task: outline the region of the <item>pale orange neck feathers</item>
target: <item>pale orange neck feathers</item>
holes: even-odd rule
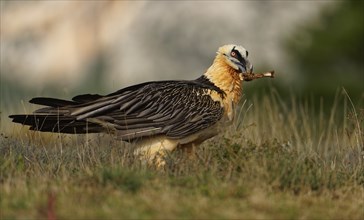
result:
[[[229,97],[236,103],[238,103],[241,97],[242,75],[238,70],[236,70],[226,63],[226,59],[224,58],[222,54],[218,53],[212,65],[208,69],[204,75],[213,83],[218,87],[224,91],[227,95]]]

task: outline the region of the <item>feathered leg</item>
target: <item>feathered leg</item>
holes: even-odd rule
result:
[[[166,163],[165,158],[166,155],[176,149],[178,145],[178,142],[174,140],[167,139],[160,137],[156,137],[154,138],[150,138],[146,140],[141,141],[137,143],[137,147],[139,148],[134,151],[134,154],[140,157],[140,159],[150,165],[155,165],[159,168],[160,168],[164,167]]]

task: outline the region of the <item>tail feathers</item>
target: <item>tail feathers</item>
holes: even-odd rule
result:
[[[74,105],[79,104],[79,103],[72,101],[65,100],[53,98],[39,97],[35,98],[34,98],[29,101],[30,103],[35,104],[47,106],[52,107],[57,107],[70,106]]]
[[[103,97],[104,97],[104,96],[96,94],[82,94],[84,95],[79,95],[72,98],[73,101],[80,103],[84,103],[94,101]]]
[[[96,133],[103,132],[105,129],[101,126],[97,124],[83,120],[81,121],[77,121],[74,116],[54,115],[40,115],[35,114],[31,115],[9,115],[13,122],[22,124],[30,126],[30,130],[33,130],[47,132],[54,132],[74,134],[91,133]]]
[[[22,124],[30,126],[30,130],[33,130],[47,132],[54,132],[75,134],[84,133],[97,133],[104,132],[105,128],[102,125],[85,120],[77,120],[76,116],[70,115],[72,111],[85,103],[96,100],[104,96],[93,94],[86,94],[84,95],[75,96],[72,101],[53,98],[39,97],[31,99],[29,102],[35,104],[46,106],[35,111],[34,114],[11,115],[8,117],[12,118],[13,122]]]
[[[96,94],[82,94],[84,95],[79,95],[72,98],[72,101],[59,99],[55,98],[39,97],[34,98],[29,101],[30,103],[35,104],[47,106],[52,107],[58,107],[71,106],[75,105],[89,102],[94,101],[103,97],[105,97],[104,96]]]
[[[70,107],[66,108],[56,107],[58,108],[50,107],[44,107],[46,108],[41,108],[34,111],[33,113],[41,114],[54,115],[65,115],[69,114],[71,109]]]

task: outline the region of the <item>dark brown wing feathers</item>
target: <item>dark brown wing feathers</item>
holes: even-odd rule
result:
[[[122,139],[127,141],[134,140],[141,137],[159,134],[163,134],[171,138],[182,138],[204,129],[216,123],[223,116],[223,109],[219,102],[213,101],[209,95],[207,95],[208,90],[217,90],[214,86],[198,79],[194,81],[165,81],[145,83],[125,88],[105,96],[90,94],[76,96],[71,101],[49,98],[35,98],[30,101],[31,103],[44,105],[49,107],[42,108],[29,115],[12,115],[13,122],[29,125],[32,130],[68,133],[82,133],[105,132],[112,130]],[[221,91],[217,91],[223,96],[224,95]]]

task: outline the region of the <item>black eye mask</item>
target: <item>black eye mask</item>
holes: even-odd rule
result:
[[[239,51],[234,49],[236,48],[234,47],[231,52],[234,52],[236,55],[236,57],[243,66],[247,65],[246,64],[245,58],[244,60],[243,58]]]

